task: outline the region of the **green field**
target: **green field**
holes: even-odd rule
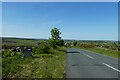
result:
[[[5,46],[9,47],[14,46],[36,46],[38,42],[44,41],[46,39],[31,39],[17,38],[2,38],[2,46],[4,47]]]

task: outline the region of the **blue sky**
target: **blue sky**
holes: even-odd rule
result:
[[[80,3],[67,2],[61,3],[63,2],[58,3],[52,2],[48,2],[44,3],[40,2],[15,2],[3,2],[2,5],[2,19],[3,23],[2,34],[3,37],[11,37],[30,38],[39,38],[37,39],[43,38],[48,39],[50,36],[50,30],[55,27],[59,28],[62,33],[62,35],[61,35],[63,39],[67,39],[86,40],[117,40],[118,38],[118,4],[114,2],[102,2],[104,3],[96,2],[78,2]]]

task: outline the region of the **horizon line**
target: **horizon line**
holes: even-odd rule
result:
[[[78,40],[83,41],[81,40],[86,41],[120,41],[118,40],[113,40],[107,39],[109,40],[105,39],[107,40],[97,39],[62,39],[65,40],[76,40],[77,41]],[[33,38],[21,37],[5,37],[1,36],[3,37],[0,36],[0,38],[12,38],[25,39],[35,39],[37,40],[42,39],[47,40],[49,39],[43,38]]]

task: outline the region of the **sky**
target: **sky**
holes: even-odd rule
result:
[[[118,38],[118,3],[116,2],[3,2],[2,5],[2,36],[5,37],[12,37],[25,38],[48,39],[50,36],[50,30],[55,27],[57,27],[62,33],[61,35],[62,39],[66,39],[83,40],[117,40]]]
[[[29,0],[29,2],[119,2],[119,0]],[[28,0],[2,0],[2,2],[28,2]]]

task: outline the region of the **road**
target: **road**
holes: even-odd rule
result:
[[[99,54],[92,52],[84,50],[76,49],[78,48],[69,48],[68,50],[67,48],[66,63],[66,78],[118,78],[118,73],[119,75],[120,71],[118,68],[118,59],[117,59],[110,57]]]

